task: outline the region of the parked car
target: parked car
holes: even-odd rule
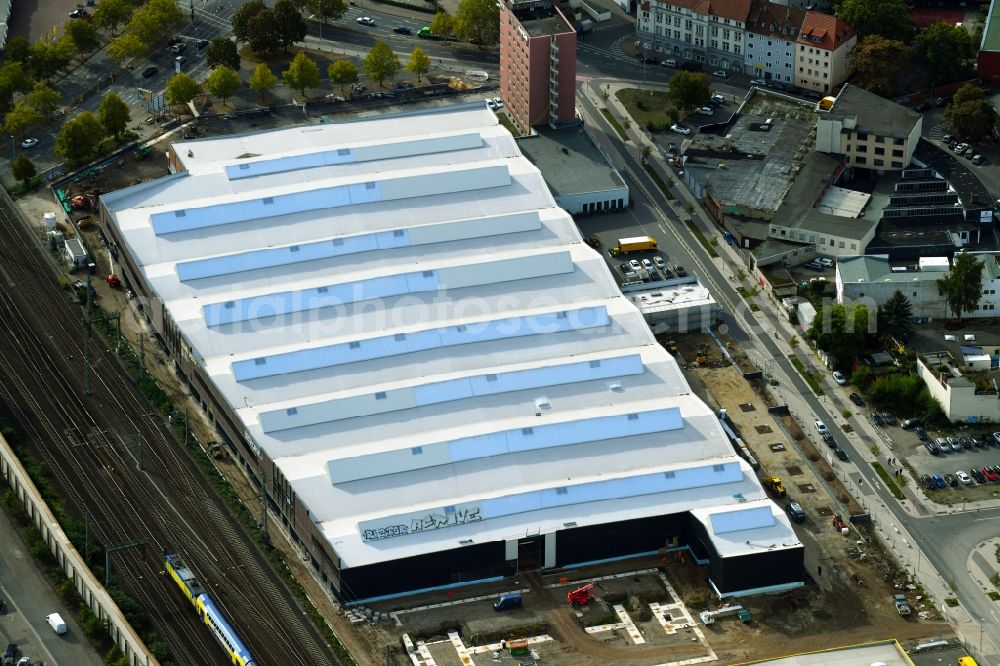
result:
[[[956,453],[962,451],[962,447],[961,443],[957,438],[953,438],[949,437],[948,439],[948,443],[950,447],[951,451]]]
[[[154,76],[158,71],[157,67],[151,66],[143,70],[142,74],[143,78],[150,78]]]
[[[797,523],[802,523],[805,519],[805,513],[801,506],[795,500],[789,500],[786,506],[786,509],[793,521]]]
[[[649,270],[653,269],[653,265],[651,260],[647,258],[641,260],[641,264],[644,269]]]
[[[927,441],[924,445],[928,452],[934,455],[938,455],[941,453],[940,449],[936,443]]]
[[[944,479],[941,474],[935,474],[933,478],[936,488],[941,489],[946,488],[946,483]]]
[[[712,76],[723,79],[727,79],[728,78],[728,74],[726,71],[722,70],[717,70],[712,72]]]
[[[653,262],[658,269],[662,270],[666,269],[666,263],[663,257],[657,256],[653,258]]]
[[[828,430],[822,420],[817,419],[815,422],[816,429],[821,435],[828,432]]]
[[[630,268],[634,271],[637,271],[641,269],[641,265],[639,261],[635,259],[631,260],[630,260],[629,264]]]
[[[500,109],[504,108],[504,103],[501,97],[494,97],[493,99],[496,109]]]
[[[926,431],[922,427],[918,427],[913,430],[920,440],[925,442],[930,441],[930,438]]]
[[[958,487],[959,483],[957,478],[951,474],[945,474],[944,479],[948,486],[953,487]]]
[[[848,456],[843,449],[838,447],[834,451],[839,460],[847,462],[849,460]]]
[[[973,445],[977,448],[984,449],[988,447],[989,445],[985,435],[973,435],[971,438]]]
[[[24,149],[30,149],[38,144],[38,138],[29,138],[22,141],[21,146]]]
[[[982,467],[981,471],[985,478],[990,482],[996,482],[1000,480],[1000,476],[992,471],[987,467]]]
[[[356,22],[359,24],[367,26],[375,26],[376,22],[371,18],[367,16],[357,17]]]
[[[930,109],[931,105],[926,102],[920,102],[914,107],[917,112],[924,112]]]
[[[76,8],[68,14],[71,19],[87,19],[91,17],[88,12],[81,8]]]
[[[815,261],[822,266],[826,268],[830,268],[834,266],[834,262],[831,258],[827,257],[819,257],[814,260]]]
[[[972,441],[966,437],[959,437],[958,439],[964,449],[972,450],[973,446]]]
[[[396,26],[392,29],[394,33],[404,35],[408,35],[406,36],[412,35],[412,31],[408,26]]]
[[[197,50],[202,50],[208,47],[210,43],[209,40],[203,40],[205,39],[198,41],[197,46]]]
[[[698,114],[706,116],[710,116],[714,115],[714,111],[713,107],[709,106],[704,106],[697,109]]]
[[[993,432],[992,435],[993,445],[996,446],[1000,446],[1000,432]]]
[[[723,95],[716,93],[711,96],[709,103],[715,106],[720,106],[725,103],[725,99]]]
[[[660,62],[660,65],[666,67],[676,67],[677,63],[676,59],[668,58]]]
[[[822,435],[823,440],[829,447],[834,449],[838,448],[837,442],[831,433],[827,432]]]
[[[876,412],[872,412],[871,415],[872,420],[876,426],[880,427],[884,427],[884,421],[881,415]]]
[[[951,142],[953,137],[949,134],[945,134],[942,138],[942,142],[947,143]]]
[[[968,144],[964,143],[959,143],[955,148],[955,153],[959,155],[963,154],[968,147]]]
[[[920,476],[920,480],[925,489],[930,490],[934,489],[935,485],[933,479],[930,475],[925,474]]]
[[[888,412],[882,414],[883,421],[884,420],[887,426],[897,426],[897,420],[895,416]]]
[[[938,446],[942,453],[949,453],[951,449],[947,439],[942,437],[940,437],[935,440],[935,444]]]
[[[681,278],[689,276],[687,272],[683,266],[677,265],[674,269],[676,273],[677,277]]]
[[[985,475],[979,469],[973,468],[970,471],[971,476],[975,479],[976,482],[981,484],[987,482]]]
[[[908,418],[901,422],[901,427],[904,429],[912,429],[921,426],[922,424],[921,420],[917,418]]]
[[[973,485],[973,479],[965,472],[961,470],[958,470],[955,475],[960,483],[966,486]]]
[[[491,110],[495,110],[496,108],[495,102],[490,98],[485,98],[485,100],[487,107]]]
[[[843,374],[836,370],[832,373],[836,382],[841,386],[846,385],[847,381]]]
[[[758,79],[753,79],[750,81],[750,85],[753,86],[766,86],[767,84],[766,80],[757,78]]]
[[[690,134],[690,129],[679,124],[675,123],[670,126],[671,131],[679,134],[686,135]]]
[[[864,407],[866,403],[860,394],[856,392],[853,392],[848,396],[852,403],[859,407]]]
[[[984,161],[982,156],[978,154],[976,154],[970,159],[971,163],[978,166],[978,165],[982,165]]]
[[[946,106],[951,100],[950,96],[946,97],[938,97],[935,101],[935,105],[940,108]]]
[[[658,64],[657,58],[650,56],[640,57],[639,60],[645,64]]]

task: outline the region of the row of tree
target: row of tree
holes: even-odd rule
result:
[[[119,23],[127,22],[122,33],[111,40],[106,47],[107,54],[120,63],[130,58],[147,56],[153,46],[169,34],[185,15],[176,0],[148,0],[137,8],[127,0],[110,0],[118,5],[109,15],[102,15],[101,10],[105,9],[106,0],[101,0],[95,14],[94,20],[113,32]]]

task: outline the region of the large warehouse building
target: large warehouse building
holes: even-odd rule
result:
[[[803,551],[784,513],[765,496],[752,470],[735,455],[711,410],[691,392],[675,361],[657,344],[639,312],[619,291],[603,259],[583,242],[570,215],[557,207],[541,175],[486,106],[476,105],[176,143],[170,156],[175,174],[102,197],[102,219],[130,287],[147,302],[143,310],[193,391],[249,474],[265,485],[271,509],[310,558],[317,575],[343,600],[358,600],[509,575],[529,567],[555,568],[676,548],[690,548],[719,592],[736,593],[800,585]]]

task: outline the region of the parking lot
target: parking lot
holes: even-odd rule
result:
[[[899,425],[893,426],[886,424],[883,418],[873,418],[893,443],[892,453],[907,467],[916,485],[923,489],[928,497],[937,502],[951,504],[964,501],[977,501],[1000,497],[1000,474],[996,474],[993,481],[981,469],[1000,465],[1000,444],[990,431],[966,429],[950,435],[934,431],[926,431],[927,442],[921,441],[915,429],[905,430]],[[958,471],[964,472],[969,478],[963,484]],[[935,483],[928,482],[925,476],[940,477]],[[931,448],[939,452],[932,454]]]

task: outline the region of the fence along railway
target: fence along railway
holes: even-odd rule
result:
[[[42,248],[4,196],[0,200],[0,301],[0,331],[6,347],[0,358],[0,406],[16,426],[27,448],[42,461],[68,512],[81,519],[88,513],[92,536],[106,546],[146,540],[147,548],[122,550],[113,555],[115,583],[145,608],[152,628],[169,649],[175,664],[222,663],[227,657],[163,573],[162,553],[181,551],[197,562],[197,573],[218,606],[232,622],[260,664],[328,665],[338,663],[330,648],[186,452],[182,452],[159,416],[153,414],[132,380],[106,345],[91,344],[91,396],[83,393],[83,312],[60,287]],[[135,438],[143,439],[143,467],[139,470]]]

